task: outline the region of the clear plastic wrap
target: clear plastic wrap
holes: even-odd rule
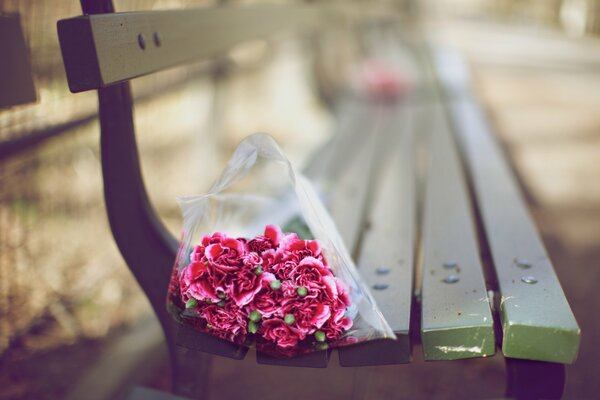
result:
[[[301,174],[295,171],[272,137],[264,134],[254,134],[243,140],[238,146],[223,173],[205,195],[178,198],[183,215],[183,230],[168,296],[168,307],[174,318],[199,330],[248,347],[255,344],[259,350],[275,356],[285,357],[377,339],[396,338],[359,274],[331,218],[310,181]]]

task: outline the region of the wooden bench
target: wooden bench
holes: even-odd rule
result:
[[[377,341],[338,350],[340,366],[348,367],[411,363],[412,345],[420,342],[425,360],[452,360],[493,356],[500,345],[507,367],[507,396],[521,398],[560,398],[564,385],[564,366],[576,359],[580,332],[505,157],[471,92],[466,67],[455,57],[419,44],[411,46],[415,62],[424,73],[409,98],[381,102],[368,97],[346,96],[339,99],[337,134],[317,153],[306,172],[324,192],[326,203],[374,296],[397,336],[397,341]],[[122,255],[148,297],[163,328],[171,357],[175,392],[201,398],[206,365],[209,354],[242,360],[247,349],[178,325],[165,310],[165,296],[178,243],[162,225],[148,201],[140,171],[133,120],[133,109],[128,80],[202,57],[214,56],[244,40],[265,36],[279,30],[327,24],[338,9],[318,3],[130,13],[114,13],[111,1],[82,0],[83,16],[58,21],[58,33],[71,91],[98,90],[104,191],[110,225]],[[327,367],[332,350],[284,360],[256,354],[258,363],[303,367]],[[391,34],[381,45],[386,52],[393,52],[399,36]],[[216,26],[228,28],[215,34]]]

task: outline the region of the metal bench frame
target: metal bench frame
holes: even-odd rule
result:
[[[422,342],[426,359],[454,359],[494,355],[497,340],[504,334],[502,343],[507,365],[507,396],[519,398],[560,398],[564,387],[565,375],[564,363],[572,362],[578,350],[579,330],[531,221],[523,203],[501,156],[492,157],[492,170],[499,165],[501,183],[515,199],[520,220],[508,219],[513,228],[497,233],[498,219],[506,215],[494,211],[486,194],[494,188],[477,173],[482,161],[471,146],[491,146],[488,151],[497,152],[494,143],[459,132],[489,131],[471,95],[461,91],[455,83],[457,77],[438,69],[434,74],[439,75],[437,105],[429,110],[445,121],[436,131],[446,132],[434,137],[426,191],[429,196],[422,206],[423,226],[422,296],[419,304],[412,300],[414,232],[405,230],[418,210],[410,201],[397,207],[393,201],[402,195],[413,200],[420,188],[408,176],[413,176],[414,136],[397,139],[401,154],[388,157],[385,166],[378,165],[383,147],[370,134],[357,155],[358,163],[346,165],[352,178],[378,192],[377,197],[370,198],[366,186],[360,189],[351,204],[344,199],[353,185],[342,177],[336,184],[343,188],[333,192],[335,207],[331,210],[349,247],[356,248],[359,240],[363,243],[358,262],[367,282],[375,285],[381,274],[407,285],[392,291],[379,291],[374,295],[398,336],[398,341],[376,342],[340,350],[340,363],[344,366],[376,365],[411,362],[411,342]],[[129,79],[214,53],[247,37],[259,37],[289,25],[290,19],[276,19],[274,26],[264,26],[262,18],[247,30],[241,29],[219,46],[204,48],[196,45],[194,52],[175,58],[159,56],[143,61],[116,62],[110,52],[117,48],[138,47],[142,49],[162,46],[160,32],[143,32],[133,39],[120,36],[117,24],[141,31],[148,28],[149,20],[168,30],[171,18],[181,17],[182,12],[164,13],[154,18],[155,13],[127,13],[105,16],[114,12],[111,0],[81,0],[84,16],[60,21],[57,25],[71,91],[98,89],[102,164],[105,198],[111,229],[123,257],[148,297],[164,331],[173,367],[174,389],[181,394],[201,393],[204,382],[198,380],[209,356],[197,351],[238,359],[244,358],[247,349],[177,325],[166,311],[165,300],[177,243],[161,223],[148,199],[141,174],[136,141]],[[514,285],[515,265],[506,266],[506,245],[497,241],[498,236],[514,234],[514,229],[525,232],[526,253],[541,257],[530,259],[536,264],[533,270],[549,290],[558,320],[544,314],[544,323],[523,324],[522,316],[529,311],[508,307],[511,294],[516,289],[521,297],[535,296]],[[456,269],[460,265],[460,277],[483,289],[484,302],[478,303],[471,314],[484,317],[482,322],[468,323],[456,317],[457,325],[441,325],[434,320],[443,313],[438,309],[445,298],[436,296],[434,292],[451,286],[436,274],[436,268]],[[209,18],[222,17],[224,21],[250,20],[266,12],[289,16],[299,25],[310,25],[321,18],[323,9],[316,6],[295,6],[288,9],[276,6],[258,6],[221,14],[220,8],[209,12]],[[411,116],[385,104],[367,104],[359,102],[349,102],[347,115],[375,111],[379,121],[371,129],[380,133],[399,130],[398,125]],[[374,252],[369,252],[370,243],[391,230],[395,238],[410,237],[406,244],[385,256],[391,259],[400,255],[397,268],[382,272],[381,265],[387,263]],[[490,286],[501,294],[499,323],[493,324],[476,238],[481,242],[483,263],[496,266]],[[260,363],[326,368],[330,350],[291,360],[279,360],[256,354]],[[456,246],[451,237],[463,233],[471,245],[458,262],[436,255]],[[311,165],[307,173],[316,179],[324,171],[339,169],[342,162],[339,154],[331,158],[322,157],[327,165]],[[553,331],[559,339],[531,353],[531,340]],[[438,224],[458,214],[468,223],[460,229],[445,229],[450,223]],[[376,188],[370,178],[377,168],[387,181],[397,183]],[[453,120],[463,151],[461,159],[447,120]],[[543,350],[558,343],[570,353],[556,356]],[[448,173],[464,184],[456,190],[447,186]],[[440,208],[440,198],[436,191],[449,194],[446,200],[453,208]],[[354,209],[368,213],[353,220],[342,218]],[[206,10],[190,11],[190,20],[206,18]],[[192,34],[202,34],[203,24],[195,24],[187,30]],[[465,346],[464,338],[479,340],[483,337],[482,345]],[[194,362],[194,379],[189,379],[188,363]],[[420,330],[415,330],[414,315],[421,315]],[[510,254],[514,262],[527,262],[518,254]],[[345,144],[334,141],[323,152]],[[405,293],[395,309],[396,293]],[[405,222],[399,228],[393,222],[396,217]],[[367,220],[375,225],[363,232]],[[494,327],[503,326],[503,332],[493,331]],[[458,340],[461,346],[452,346],[453,340]],[[369,212],[366,204],[375,201]],[[465,292],[466,299],[476,296]],[[408,170],[404,177],[396,174]],[[469,87],[463,80],[461,88]]]

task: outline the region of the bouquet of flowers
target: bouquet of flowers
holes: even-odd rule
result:
[[[285,234],[276,225],[268,225],[264,233],[249,240],[242,238],[232,238],[221,232],[203,236],[201,243],[194,248],[189,265],[183,269],[179,277],[182,300],[186,302],[186,308],[199,318],[204,326],[218,336],[235,342],[237,336],[256,335],[262,340],[283,348],[292,348],[305,339],[319,348],[326,348],[326,340],[336,340],[352,326],[352,319],[345,316],[346,308],[352,304],[345,287],[334,275],[323,256],[320,246],[316,240],[301,240],[295,233]]]
[[[184,216],[184,231],[175,266],[168,298],[169,309],[179,322],[188,324],[201,331],[235,343],[250,345],[255,342],[259,350],[278,356],[290,356],[373,339],[395,337],[359,276],[332,221],[315,191],[306,178],[296,174],[273,140],[267,135],[253,135],[241,143],[221,178],[206,195],[181,199]],[[265,170],[258,167],[261,158],[265,161],[283,163],[286,168],[270,168],[268,173],[283,172],[283,179],[277,184],[266,187],[257,184],[264,182]],[[230,190],[251,172],[257,173],[256,180],[237,191]],[[304,226],[297,232],[284,232],[276,223],[294,221],[290,226]],[[312,238],[302,238],[298,234],[310,234]]]

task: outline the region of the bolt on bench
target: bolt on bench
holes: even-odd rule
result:
[[[425,360],[452,360],[492,356],[500,346],[507,365],[507,396],[521,398],[560,398],[565,383],[564,365],[574,362],[578,352],[580,331],[507,162],[470,90],[467,69],[450,53],[415,44],[412,51],[422,76],[411,95],[401,100],[383,101],[348,95],[339,100],[337,135],[317,153],[305,172],[325,191],[326,203],[375,298],[397,336],[397,341],[377,341],[336,350],[341,366],[350,367],[410,363],[413,343],[421,343]],[[111,1],[82,0],[83,16],[58,21],[58,33],[71,91],[98,90],[104,191],[110,225],[122,255],[148,297],[163,328],[170,353],[175,386],[181,394],[199,396],[202,392],[202,361],[210,354],[242,360],[248,349],[177,325],[165,309],[165,298],[177,244],[162,225],[148,201],[140,171],[133,120],[133,107],[128,80],[200,58],[218,55],[241,41],[265,36],[282,29],[315,28],[344,17],[344,8],[329,5],[262,5],[169,11],[114,13]],[[258,363],[303,367],[327,367],[332,350],[284,360],[256,354]],[[379,46],[392,53],[400,44],[398,35],[389,35]]]

